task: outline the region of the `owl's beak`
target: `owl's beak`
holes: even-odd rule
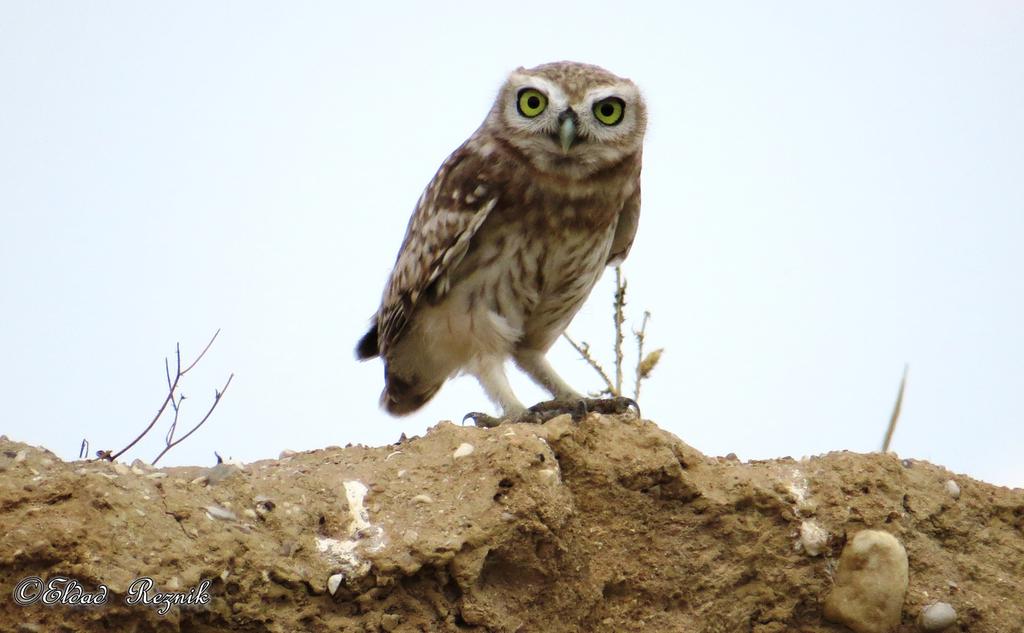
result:
[[[569,150],[576,138],[576,113],[570,108],[559,114],[559,127],[558,136],[563,152],[567,154]]]

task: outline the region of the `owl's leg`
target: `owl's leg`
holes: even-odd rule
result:
[[[495,404],[499,406],[504,417],[510,417],[523,412],[526,408],[515,395],[508,380],[503,367],[504,359],[498,356],[487,355],[478,357],[467,368],[467,372],[476,377],[486,394]]]
[[[561,379],[547,361],[544,353],[537,350],[521,349],[514,352],[514,359],[518,366],[534,380],[552,394],[554,400],[537,404],[529,408],[529,412],[534,413],[542,422],[564,413],[571,413],[576,420],[580,419],[590,411],[606,414],[622,414],[634,407],[639,418],[639,406],[632,399],[620,397],[606,398],[587,398],[575,391]]]
[[[548,362],[543,351],[530,349],[519,349],[514,352],[514,359],[517,365],[539,385],[551,393],[556,400],[569,401],[581,400],[583,396],[570,387],[554,370]]]

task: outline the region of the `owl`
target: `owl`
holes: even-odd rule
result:
[[[429,401],[448,379],[461,372],[473,375],[506,419],[527,411],[509,385],[504,365],[509,358],[558,402],[572,403],[584,400],[552,368],[544,356],[584,303],[606,266],[618,263],[629,254],[639,220],[641,159],[647,108],[635,84],[596,66],[572,62],[557,62],[511,72],[482,124],[441,166],[418,200],[372,325],[356,346],[358,359],[383,358],[386,382],[380,399],[383,409],[396,416],[411,413]]]

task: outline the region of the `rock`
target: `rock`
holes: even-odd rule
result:
[[[957,616],[955,609],[949,603],[943,602],[939,602],[927,606],[923,609],[919,617],[918,623],[921,630],[930,632],[941,631],[956,622]]]
[[[804,552],[813,557],[821,554],[827,546],[829,533],[811,520],[806,520],[801,523],[799,543]]]
[[[959,499],[961,492],[959,485],[955,481],[951,479],[946,481],[944,485],[946,491],[954,500]]]
[[[327,581],[327,587],[329,591],[332,596],[334,595],[344,579],[344,575],[339,573],[330,576]]]
[[[474,452],[474,445],[467,443],[461,443],[458,447],[453,454],[453,458],[456,459],[470,455]]]
[[[825,601],[824,612],[825,618],[833,622],[844,624],[857,633],[890,633],[900,624],[902,607],[908,584],[908,561],[905,549],[895,537],[886,532],[875,530],[861,530],[848,542],[839,559],[834,589]]]
[[[212,520],[213,519],[228,521],[236,521],[237,517],[233,511],[223,507],[215,505],[209,505],[204,508]]]
[[[222,462],[209,469],[205,474],[208,485],[217,485],[229,478],[241,472],[241,468],[235,464],[226,462]]]

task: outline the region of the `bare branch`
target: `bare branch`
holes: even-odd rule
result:
[[[897,397],[888,427],[883,441],[882,452],[887,453],[889,449],[901,410],[907,376],[909,365],[905,365],[898,392]]]
[[[112,454],[107,450],[101,457],[110,461],[114,461],[121,455],[130,449],[148,433],[156,423],[163,413],[168,403],[174,399],[174,389],[176,388],[178,379],[176,378],[169,393],[153,418],[141,433],[131,442],[125,447],[119,451]]]
[[[615,396],[619,395],[614,389],[612,382],[603,368],[591,355],[587,343],[577,344],[567,333],[563,332],[563,336],[588,364],[598,373],[605,383],[607,392]]]
[[[623,353],[622,349],[624,337],[623,331],[626,288],[627,284],[621,273],[621,266],[615,266],[615,274],[616,290],[614,295],[615,351],[616,380],[614,393],[616,397],[622,394],[623,370]]]
[[[644,346],[647,325],[651,315],[649,311],[645,310],[640,329],[633,332],[637,342],[637,362],[635,374],[634,400],[639,401],[640,390],[642,381],[644,377],[641,370],[644,358],[643,350]]]
[[[113,461],[136,445],[153,427],[163,414],[169,403],[175,412],[175,418],[168,436],[172,437],[176,424],[180,402],[185,399],[183,395],[177,401],[175,395],[181,378],[197,364],[206,354],[219,334],[219,328],[194,361],[182,370],[180,343],[176,343],[176,373],[172,380],[169,369],[169,361],[165,356],[165,373],[168,384],[168,393],[155,415],[150,422],[137,437],[121,450],[114,453],[107,451],[99,451],[97,454],[99,458]]]
[[[80,448],[79,459],[81,459],[88,455],[89,449],[89,443],[87,439],[83,438]]]
[[[165,444],[171,443],[174,435],[179,417],[181,404],[185,398],[185,396],[181,395],[176,403],[172,397],[172,404],[174,408],[174,416],[171,424],[165,437]]]
[[[183,370],[178,371],[180,375],[184,375],[194,367],[205,355],[215,341],[221,330],[219,327],[207,344],[194,361]],[[178,353],[179,367],[180,370],[180,349]]]
[[[232,381],[234,373],[232,373],[227,380],[225,384],[219,391],[215,390],[215,397],[213,402],[209,409],[202,419],[190,430],[180,438],[172,442],[167,443],[165,447],[157,456],[151,464],[155,466],[159,459],[172,448],[186,439],[202,426],[212,414]]]

